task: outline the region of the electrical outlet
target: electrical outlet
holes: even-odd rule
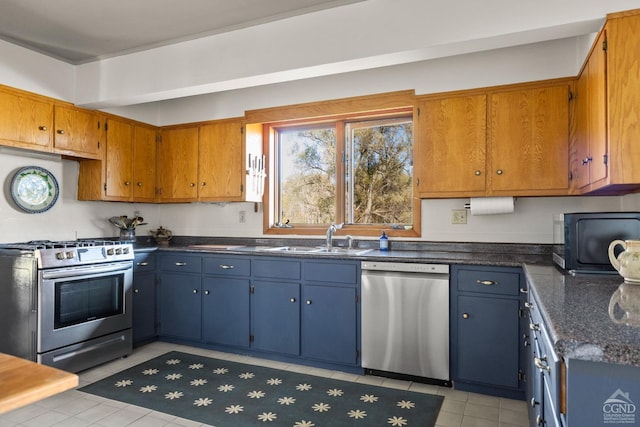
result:
[[[451,212],[451,224],[466,224],[467,222],[467,210],[465,209],[453,209]]]
[[[239,211],[239,223],[245,223],[246,221],[246,212],[244,211]]]

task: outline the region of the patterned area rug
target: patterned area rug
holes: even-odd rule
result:
[[[219,427],[252,426],[324,427],[365,426],[433,427],[443,400],[442,396],[412,392],[331,379],[177,352],[170,352],[79,389],[82,391]]]

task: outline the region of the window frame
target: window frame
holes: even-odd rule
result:
[[[277,216],[275,210],[277,204],[276,199],[275,183],[278,179],[276,163],[277,151],[275,150],[276,144],[277,130],[290,127],[341,123],[336,128],[336,132],[344,133],[344,122],[353,121],[362,121],[411,116],[413,123],[413,156],[415,164],[416,145],[417,111],[415,105],[375,110],[358,113],[337,114],[320,117],[300,118],[263,123],[263,149],[267,159],[267,180],[263,202],[263,233],[269,235],[325,235],[328,225],[315,225],[297,224],[292,227],[276,227],[275,223]],[[416,178],[414,174],[413,181],[413,201],[412,206],[413,222],[412,229],[394,228],[390,225],[374,224],[346,224],[335,234],[340,235],[352,234],[358,236],[379,236],[383,230],[391,237],[409,237],[413,238],[421,236],[421,201],[417,195]],[[344,221],[344,213],[345,197],[343,185],[338,185],[336,197],[336,202],[340,204],[338,222]],[[336,166],[337,174],[344,176],[344,162],[338,162]],[[339,137],[344,141],[344,134]]]

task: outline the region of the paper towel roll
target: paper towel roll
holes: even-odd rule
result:
[[[485,197],[483,198],[470,198],[470,209],[471,215],[482,215],[499,214],[512,213],[514,210],[514,197]]]

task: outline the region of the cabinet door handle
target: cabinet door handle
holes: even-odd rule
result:
[[[234,265],[228,265],[220,264],[219,267],[223,269],[233,269],[234,267]]]
[[[210,293],[210,291],[209,290],[205,290],[204,293],[205,295],[209,295]]]
[[[479,284],[487,286],[497,285],[498,283],[497,281],[485,280],[476,280],[476,283]]]
[[[125,181],[124,184],[125,186],[129,186],[130,185],[130,181]]]
[[[463,313],[462,316],[463,319],[468,319],[470,317],[468,313]]]
[[[197,294],[198,292],[198,290],[197,289],[193,289],[193,294]]]
[[[201,182],[201,186],[203,187],[206,186],[206,182]]]
[[[137,186],[140,187],[142,187],[143,183],[141,182],[137,182]]]
[[[134,293],[139,293],[139,289],[134,289]]]
[[[191,187],[195,187],[195,183],[190,183],[189,186]]]
[[[290,301],[291,303],[295,303],[296,301],[297,300],[293,297],[289,299],[291,300]]]
[[[546,364],[547,362],[547,358],[545,357],[540,358],[536,357],[534,357],[534,364],[538,369],[549,372],[551,371],[551,368]]]
[[[582,159],[582,165],[586,165],[593,160],[591,156],[586,157],[583,161]]]
[[[540,426],[541,425],[543,425],[545,421],[544,420],[541,415],[537,415],[536,420],[536,424]]]
[[[529,328],[530,326],[530,330],[535,331],[540,331],[540,327],[539,324],[531,323],[530,322]]]
[[[499,169],[496,171],[497,176],[498,175],[502,175],[503,174],[503,170]]]
[[[536,401],[534,397],[532,397],[530,401],[530,406],[532,407],[536,407],[534,406],[539,405],[539,402]]]
[[[534,305],[528,301],[524,303],[525,308],[530,309],[528,310],[532,310],[534,309]]]
[[[150,264],[147,262],[140,262],[136,264],[139,266],[147,266]]]
[[[309,305],[313,304],[312,303],[312,301],[310,300],[306,300],[306,304]]]
[[[481,175],[481,171],[480,170],[477,170],[473,173],[477,176],[480,176]]]
[[[59,129],[58,128],[57,133],[61,135],[65,134],[65,131],[61,129]]]
[[[45,126],[40,126],[37,128],[41,131],[47,131],[47,127]]]
[[[528,294],[528,289],[522,288],[520,288],[520,293],[523,294]]]
[[[185,266],[188,264],[185,262],[176,262],[175,265],[178,266]]]

